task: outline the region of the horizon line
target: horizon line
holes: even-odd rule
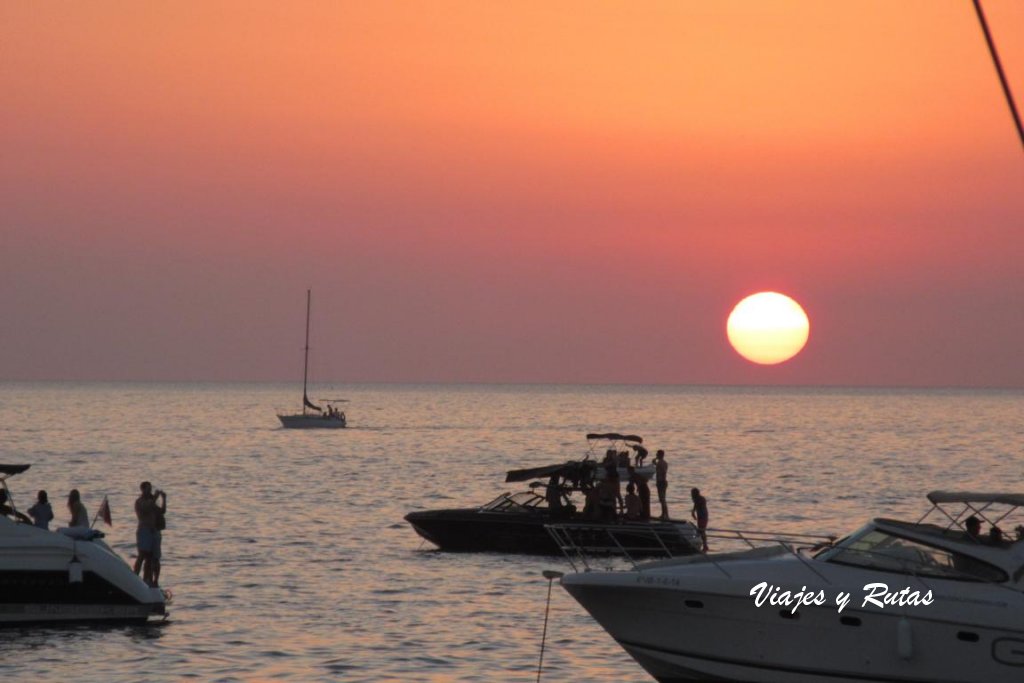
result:
[[[952,384],[947,385],[869,384],[823,384],[779,383],[772,384],[657,382],[563,382],[555,381],[419,380],[377,380],[355,381],[323,380],[312,385],[391,386],[512,386],[535,387],[615,387],[632,388],[651,387],[674,388],[753,389],[913,390],[946,391],[1000,391],[1009,392],[1024,391],[1024,386]],[[0,378],[0,384],[140,384],[197,385],[262,384],[291,385],[295,380],[238,379],[230,380],[182,379],[15,379]]]

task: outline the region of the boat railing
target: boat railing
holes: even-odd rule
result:
[[[589,571],[598,559],[604,562],[603,568],[613,568],[608,564],[618,558],[623,560],[635,568],[639,561],[654,558],[670,559],[678,556],[665,541],[672,533],[678,533],[683,546],[696,548],[699,541],[693,525],[669,522],[649,525],[641,524],[562,523],[545,525],[547,531],[575,571]]]
[[[739,551],[706,553],[702,556],[728,578],[732,578],[728,571],[719,561],[740,555],[750,557],[754,553],[761,552],[767,554],[789,554],[799,561],[811,572],[827,583],[830,582],[808,561],[807,553],[812,553],[830,547],[836,543],[838,536],[831,534],[815,534],[788,532],[770,532],[734,529],[708,529],[706,534],[709,539],[714,539],[716,543],[723,542],[728,546],[738,547]]]
[[[591,571],[598,560],[604,570],[627,569],[640,570],[644,567],[657,567],[660,563],[655,560],[677,560],[684,557],[687,562],[708,562],[713,564],[728,577],[728,572],[717,560],[760,552],[766,555],[790,554],[807,564],[805,554],[833,546],[837,539],[837,535],[761,531],[736,529],[706,529],[709,546],[714,547],[715,552],[686,554],[674,553],[664,540],[665,525],[652,525],[647,528],[637,525],[553,524],[545,527],[575,571]],[[695,552],[701,545],[701,540],[696,529],[690,524],[675,523],[681,536],[693,544]],[[618,567],[613,564],[616,559],[624,560]]]
[[[710,539],[714,539],[728,543],[734,543],[742,547],[753,548],[763,547],[767,545],[782,545],[798,549],[818,549],[830,546],[838,539],[835,535],[780,532],[773,532],[733,529],[716,529],[707,529],[706,535]]]

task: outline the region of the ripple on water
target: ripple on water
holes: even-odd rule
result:
[[[294,385],[21,385],[0,387],[0,426],[0,447],[34,467],[10,481],[19,505],[41,488],[53,492],[79,488],[91,513],[108,494],[115,525],[106,531],[111,545],[125,557],[134,553],[133,503],[140,481],[147,478],[169,493],[162,582],[177,593],[169,625],[144,629],[9,629],[0,640],[0,659],[9,680],[81,680],[86,669],[93,680],[152,680],[487,681],[534,681],[547,592],[540,570],[563,566],[558,558],[440,553],[430,549],[401,518],[411,510],[479,505],[510,488],[503,480],[506,469],[550,464],[586,454],[585,432],[615,429],[640,433],[653,448],[666,448],[670,465],[670,509],[689,513],[689,487],[697,484],[708,498],[713,527],[845,533],[879,514],[917,518],[923,512],[925,491],[941,488],[994,488],[1016,474],[1024,433],[1024,394],[1001,392],[849,392],[841,390],[725,390],[667,387],[328,387],[350,398],[351,429],[315,434],[279,429],[272,408],[294,402]],[[651,679],[557,586],[552,594],[544,680],[643,682]],[[66,405],[81,406],[81,413],[66,413]]]

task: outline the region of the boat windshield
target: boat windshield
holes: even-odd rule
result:
[[[894,535],[869,526],[819,554],[817,558],[825,561],[897,573],[957,580],[995,582],[1007,581],[1007,576],[1003,571],[987,563],[963,554]]]
[[[547,503],[543,497],[537,495],[532,492],[521,492],[513,494],[504,494],[481,507],[482,510],[490,511],[511,512],[520,512],[525,513],[532,512],[542,509],[546,509]]]

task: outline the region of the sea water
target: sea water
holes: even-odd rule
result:
[[[441,553],[422,541],[402,519],[411,510],[479,505],[516,486],[503,483],[505,470],[556,463],[586,455],[586,432],[617,431],[642,435],[648,448],[667,451],[670,513],[689,517],[689,489],[697,485],[707,497],[712,527],[845,534],[876,515],[917,520],[928,507],[924,494],[933,489],[1023,490],[1024,391],[578,386],[337,385],[315,387],[316,398],[347,399],[348,430],[281,430],[274,409],[296,410],[301,397],[293,385],[0,383],[0,462],[33,465],[9,481],[19,508],[28,508],[39,488],[48,490],[59,525],[67,524],[66,494],[78,487],[91,515],[108,495],[113,518],[106,540],[129,562],[134,556],[134,502],[140,481],[149,480],[168,494],[162,584],[175,593],[167,623],[142,627],[17,628],[0,631],[0,673],[6,680],[399,681],[535,681],[547,591],[543,569],[569,570],[560,557]],[[645,681],[649,678],[557,584],[552,595],[542,681]]]

